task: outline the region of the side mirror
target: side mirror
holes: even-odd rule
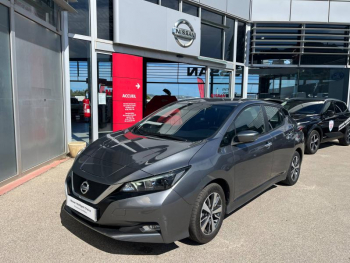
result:
[[[335,114],[335,112],[331,110],[329,110],[325,112],[324,116],[327,117],[333,117]]]
[[[248,131],[242,131],[237,134],[236,137],[239,143],[248,143],[253,142],[257,140],[260,134],[258,132],[250,130],[246,130]],[[237,144],[237,142],[233,141],[233,144]]]

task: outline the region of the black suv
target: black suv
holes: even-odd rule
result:
[[[321,143],[333,140],[338,139],[341,145],[348,146],[350,143],[350,130],[349,126],[350,120],[350,113],[346,104],[342,101],[334,99],[321,99],[300,98],[290,99],[281,104],[287,109],[291,115],[293,119],[297,121],[299,130],[303,130],[305,137],[305,144],[306,142],[305,152],[311,154],[315,154],[318,150]]]

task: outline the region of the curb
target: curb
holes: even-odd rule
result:
[[[40,175],[46,172],[51,169],[56,167],[60,164],[70,159],[71,158],[63,158],[65,159],[58,160],[53,162],[34,171],[8,184],[1,187],[0,188],[0,196],[1,196],[12,190],[17,187],[23,184]]]

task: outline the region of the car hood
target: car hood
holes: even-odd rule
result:
[[[204,144],[204,142],[197,143],[168,140],[137,135],[128,131],[126,132],[120,132],[108,135],[96,141],[85,149],[83,153],[77,158],[72,168],[73,172],[86,179],[105,184],[115,184],[147,177],[179,168],[187,166],[191,158]]]

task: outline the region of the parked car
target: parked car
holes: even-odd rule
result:
[[[117,240],[140,242],[169,243],[189,237],[199,243],[209,242],[216,236],[226,215],[230,213],[278,182],[293,186],[299,178],[304,148],[304,136],[287,112],[279,105],[256,100],[195,99],[176,102],[165,107],[147,117],[131,128],[108,135],[96,141],[86,148],[76,159],[66,179],[66,191],[67,199],[63,209],[76,220],[96,231]]]
[[[350,119],[350,113],[345,103],[339,100],[333,99],[321,99],[299,98],[290,99],[282,103],[283,107],[289,111],[291,115],[298,123],[298,128],[304,132],[306,145],[305,152],[309,154],[314,154],[318,151],[320,144],[326,142],[338,139],[340,144],[346,146],[350,145],[350,131],[349,127]]]

